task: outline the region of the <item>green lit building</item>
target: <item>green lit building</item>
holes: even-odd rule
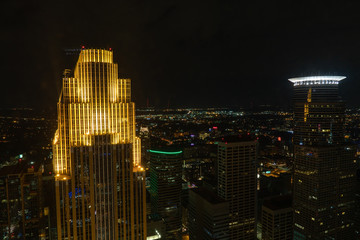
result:
[[[182,171],[182,158],[183,154],[182,151],[171,151],[162,149],[160,150],[149,150],[150,156],[150,185],[151,207],[151,211],[153,215],[158,215],[164,219],[166,228],[166,239],[181,239],[181,228],[182,224],[181,217],[181,209]]]

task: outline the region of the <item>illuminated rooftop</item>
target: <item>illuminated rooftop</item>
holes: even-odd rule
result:
[[[290,82],[294,83],[294,86],[301,85],[315,85],[332,84],[336,85],[339,84],[340,81],[346,78],[345,76],[307,76],[309,77],[305,77],[291,78],[287,80],[292,81]]]
[[[165,154],[168,155],[180,154],[183,152],[181,151],[163,151],[151,150],[147,150],[151,153]]]

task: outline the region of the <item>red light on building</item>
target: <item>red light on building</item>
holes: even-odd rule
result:
[[[84,49],[86,47],[84,45],[80,48]]]
[[[282,140],[280,136],[276,139],[279,141],[281,141]]]
[[[218,127],[214,126],[213,125],[213,129],[216,130],[218,129]]]

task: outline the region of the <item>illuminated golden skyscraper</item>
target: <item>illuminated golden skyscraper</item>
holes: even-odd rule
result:
[[[140,165],[140,139],[135,136],[135,107],[131,99],[130,79],[118,79],[118,65],[113,62],[113,52],[108,50],[90,49],[82,49],[72,77],[63,77],[63,85],[58,104],[58,128],[55,134],[53,145],[53,154],[54,170],[56,174],[57,223],[58,239],[121,239],[142,240],[146,239],[146,210],[145,187],[145,171]]]

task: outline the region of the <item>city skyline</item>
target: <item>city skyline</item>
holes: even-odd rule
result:
[[[78,1],[12,0],[3,2],[2,26],[2,84],[0,91],[0,234],[3,239],[76,240],[114,240],[286,240],[347,240],[360,239],[360,93],[360,13],[360,0],[341,1],[223,1],[215,0],[183,1]]]
[[[358,191],[353,181],[360,154],[358,148],[360,140],[359,121],[360,110],[345,111],[345,105],[338,92],[339,82],[344,80],[345,76],[311,76],[289,79],[294,86],[294,113],[272,110],[267,106],[258,111],[219,109],[138,109],[135,123],[135,106],[131,99],[131,83],[129,79],[118,78],[118,67],[113,61],[113,51],[101,49],[90,49],[82,48],[74,72],[67,72],[63,79],[63,89],[58,101],[58,121],[38,116],[32,109],[13,109],[0,116],[1,131],[0,136],[2,146],[16,144],[13,131],[21,126],[41,132],[51,130],[52,122],[57,123],[56,135],[41,137],[53,140],[53,146],[40,144],[41,150],[29,144],[30,150],[0,162],[4,166],[0,180],[0,189],[6,189],[9,193],[2,192],[2,204],[8,208],[19,209],[19,201],[29,206],[31,199],[47,199],[42,207],[24,208],[23,213],[39,211],[39,225],[32,229],[32,235],[38,234],[43,239],[60,238],[111,239],[135,237],[151,239],[190,239],[218,237],[220,239],[267,239],[270,235],[291,237],[289,231],[294,230],[295,239],[312,239],[318,236],[340,237],[353,235],[358,227],[352,220],[353,213],[358,215],[358,211],[351,210],[360,198],[352,199]],[[44,190],[30,191],[31,198],[26,198],[14,186],[15,175],[7,175],[7,169],[15,169],[22,165],[32,172],[33,166],[40,163],[39,184],[45,183]],[[15,211],[9,212],[3,211],[0,220],[9,235],[22,235],[14,230],[24,222]],[[267,200],[293,193],[293,214],[286,208],[270,204]],[[281,232],[277,231],[277,223],[281,223]],[[44,129],[41,124],[50,124]],[[48,191],[54,196],[45,196]]]

